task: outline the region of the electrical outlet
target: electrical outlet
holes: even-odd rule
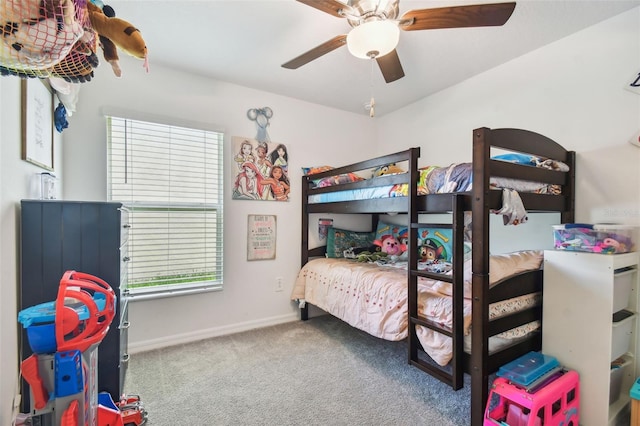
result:
[[[276,277],[275,280],[275,290],[276,292],[280,292],[284,290],[283,285],[283,278],[281,277]]]

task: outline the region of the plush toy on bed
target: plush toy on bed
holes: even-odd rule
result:
[[[407,247],[406,244],[401,243],[397,238],[390,234],[387,234],[382,236],[379,240],[375,240],[374,244],[381,247],[381,252],[386,253],[389,255],[392,261],[398,260],[403,257],[407,251]]]
[[[385,263],[389,257],[389,255],[380,251],[372,250],[374,251],[362,251],[356,254],[351,253],[350,255],[347,255],[347,251],[345,251],[345,258],[355,259],[357,262],[380,263]]]
[[[380,166],[374,169],[372,173],[372,177],[377,177],[385,175],[397,174],[406,172],[402,168],[393,163],[385,165],[381,166]]]

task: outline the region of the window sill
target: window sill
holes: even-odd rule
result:
[[[144,301],[158,299],[172,297],[185,296],[195,294],[199,294],[220,291],[222,290],[222,284],[217,284],[215,285],[205,286],[193,288],[166,289],[162,290],[130,290],[128,300],[131,302]]]

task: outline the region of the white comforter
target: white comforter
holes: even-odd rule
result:
[[[353,326],[379,338],[395,341],[403,339],[408,335],[407,272],[403,269],[367,263],[358,263],[350,260],[321,258],[310,261],[300,271],[290,299],[308,302],[343,320]],[[419,278],[419,315],[447,326],[452,326],[451,283]],[[494,285],[505,278],[529,270],[539,269],[542,261],[542,251],[525,251],[490,257],[490,284]],[[451,359],[451,339],[418,325],[417,334],[425,351],[440,365],[446,365]],[[491,318],[538,304],[541,297],[529,295],[490,305]],[[471,316],[471,261],[465,263],[464,335],[470,334]],[[531,324],[500,334],[499,338],[506,339],[518,338],[540,325]]]

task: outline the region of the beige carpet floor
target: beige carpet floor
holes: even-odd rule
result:
[[[235,425],[410,425],[456,426],[469,424],[470,401],[469,376],[465,377],[465,388],[457,392],[407,363],[406,342],[387,342],[361,332],[330,316],[322,316],[305,322],[299,321],[137,354],[131,357],[124,390],[131,394],[139,394],[148,412],[148,426]]]

